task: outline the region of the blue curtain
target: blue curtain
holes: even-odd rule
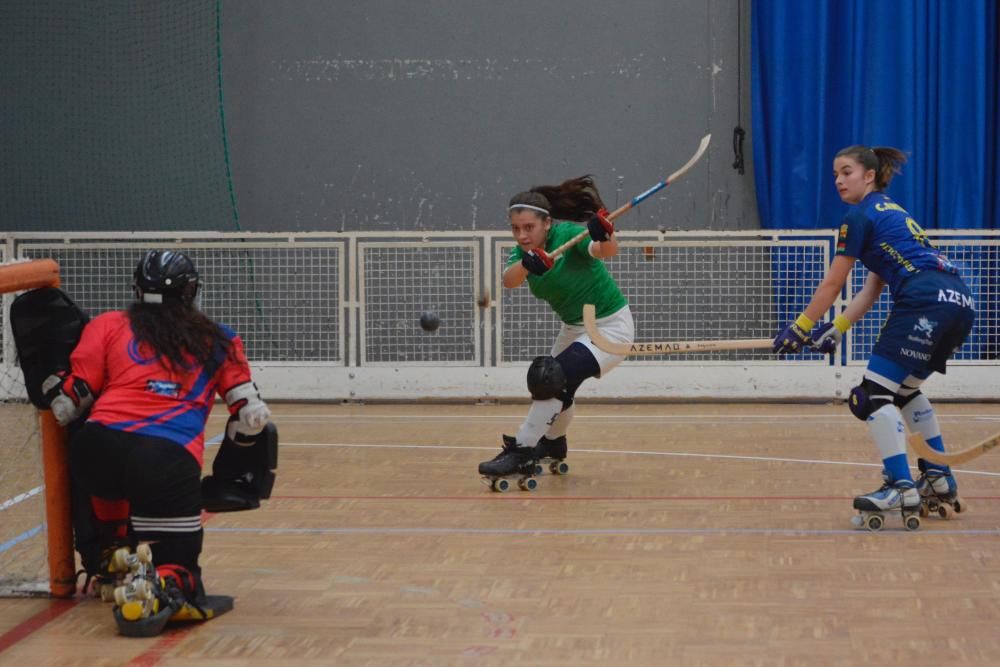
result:
[[[757,0],[752,3],[752,138],[758,209],[763,228],[834,228],[846,210],[833,185],[832,160],[837,150],[850,144],[891,145],[910,153],[910,161],[887,190],[925,228],[991,229],[1000,227],[1000,47],[1000,14],[996,0],[902,0],[886,2],[863,0]]]

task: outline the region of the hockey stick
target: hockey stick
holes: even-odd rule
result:
[[[659,182],[634,198],[608,215],[608,220],[612,222],[638,204],[666,187],[685,174],[702,156],[709,145],[712,134],[708,134],[703,137],[695,154],[679,169],[673,173],[666,179]],[[562,254],[568,249],[589,235],[588,230],[584,230],[547,254],[554,259]]]
[[[916,432],[909,435],[908,442],[911,448],[919,457],[936,464],[943,465],[958,465],[977,458],[1000,445],[1000,433],[995,434],[978,443],[964,450],[950,453],[942,452],[932,449],[926,442],[920,433]]]
[[[774,341],[767,339],[717,340],[637,343],[630,344],[613,342],[604,337],[597,327],[595,305],[586,303],[583,307],[583,319],[586,330],[594,344],[600,349],[610,354],[619,355],[658,354],[667,354],[693,352],[706,352],[732,350],[770,349]]]

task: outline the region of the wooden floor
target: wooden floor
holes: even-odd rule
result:
[[[986,455],[956,474],[969,511],[950,521],[929,517],[917,533],[904,532],[897,519],[879,534],[851,528],[851,498],[880,486],[879,467],[865,427],[839,405],[581,405],[570,433],[569,476],[543,476],[536,492],[491,493],[476,475],[476,464],[497,452],[501,433],[516,431],[526,405],[276,405],[274,414],[283,440],[275,495],[261,511],[207,517],[203,563],[208,591],[236,595],[236,610],[216,620],[146,640],[117,637],[109,606],[98,601],[0,600],[0,663],[19,665],[410,665],[998,665],[1000,657],[1000,455]],[[958,449],[1000,430],[1000,405],[938,405],[946,442]],[[221,432],[222,416],[215,416],[209,432]]]

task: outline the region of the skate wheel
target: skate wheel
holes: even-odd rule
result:
[[[144,543],[137,546],[135,553],[139,562],[146,563],[152,563],[152,551],[150,546]]]
[[[537,480],[529,477],[519,480],[518,484],[521,490],[526,491],[534,491],[537,487]]]
[[[942,504],[938,509],[938,515],[943,519],[948,519],[952,518],[953,514],[952,507],[946,504]]]
[[[542,475],[544,472],[544,467],[540,464],[536,464],[535,467],[534,471],[535,475]]]
[[[127,586],[119,586],[114,589],[113,594],[113,601],[120,607],[124,607],[129,601]]]
[[[905,529],[908,531],[913,531],[917,530],[920,526],[921,522],[919,516],[915,515],[908,515],[910,516],[905,516],[903,521]]]
[[[954,513],[961,513],[968,510],[966,505],[956,498],[953,502]]]
[[[930,512],[926,504],[922,504],[919,511],[920,516],[925,518],[925,517],[929,516]]]
[[[510,482],[505,479],[496,479],[493,484],[493,490],[499,492],[505,492],[509,490],[510,486]]]
[[[884,524],[883,518],[880,515],[874,514],[868,516],[865,520],[865,525],[868,530],[874,532],[881,530]]]
[[[139,621],[142,617],[144,608],[142,603],[133,601],[120,605],[120,611],[123,618],[128,621]]]
[[[113,554],[111,561],[111,570],[114,572],[127,572],[129,569],[129,561],[131,554],[127,547],[123,547],[116,550]]]
[[[569,469],[568,464],[563,461],[554,461],[549,466],[550,470],[553,474],[560,475],[564,475],[568,473]]]

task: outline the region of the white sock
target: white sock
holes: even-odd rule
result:
[[[901,411],[904,418],[911,431],[920,433],[926,442],[941,435],[941,430],[933,408],[926,396],[921,393],[904,406]]]
[[[906,446],[905,429],[900,411],[895,405],[889,404],[882,407],[870,415],[867,420],[871,436],[875,442],[883,461],[899,454],[906,455]]]
[[[548,430],[558,418],[562,410],[563,405],[561,400],[555,398],[540,401],[536,399],[532,402],[527,416],[520,428],[516,437],[519,446],[534,447],[538,441]]]
[[[575,402],[569,408],[562,410],[556,419],[546,432],[545,437],[549,439],[555,439],[566,435],[569,426],[575,414]]]

